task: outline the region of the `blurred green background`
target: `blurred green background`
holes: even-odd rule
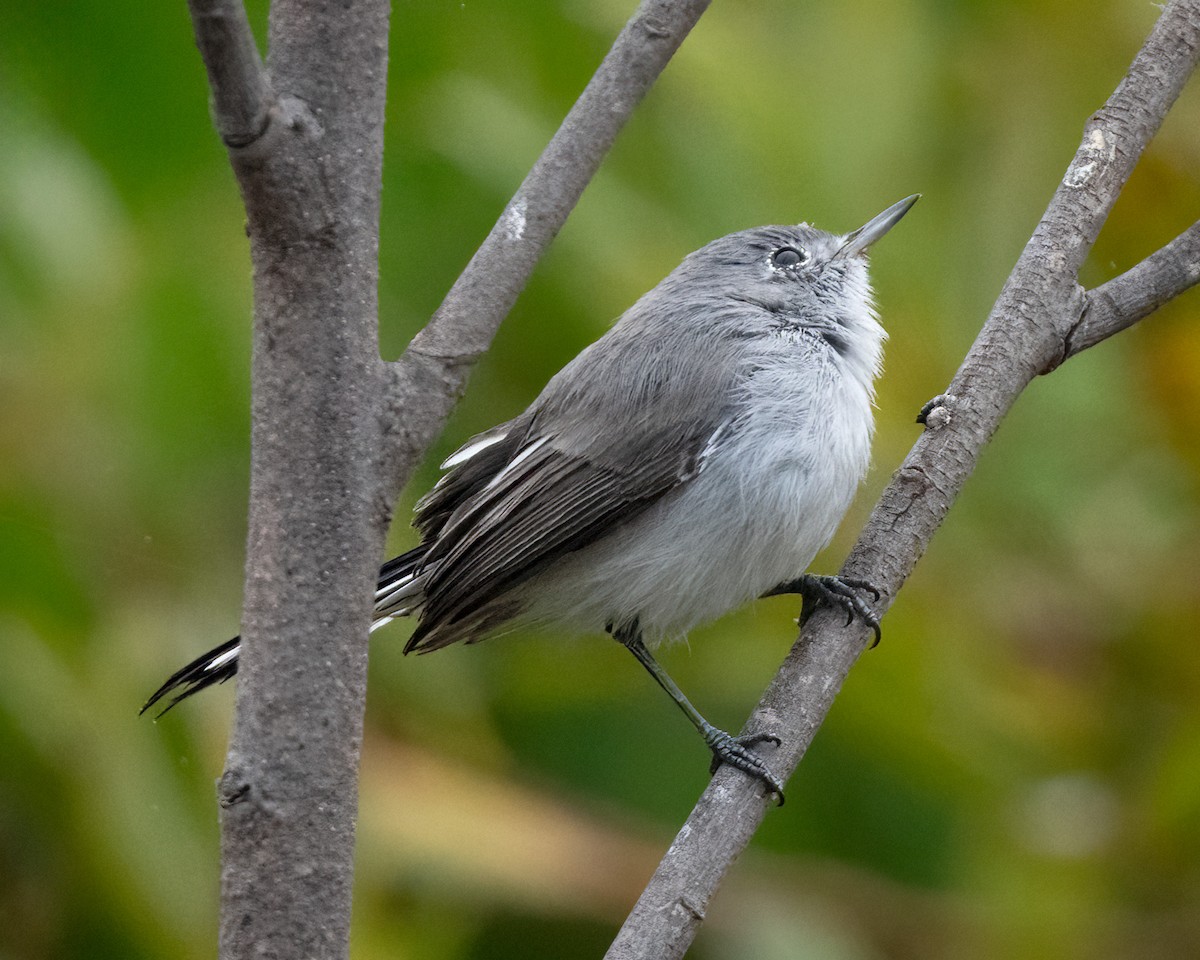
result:
[[[232,685],[190,702],[155,725],[135,710],[169,671],[237,630],[248,474],[249,263],[236,187],[207,115],[205,81],[183,2],[6,0],[0,21],[0,958],[206,958],[215,954],[218,862],[215,790],[232,710]],[[1200,298],[1195,292],[1033,385],[1014,410],[885,623],[885,642],[860,661],[799,774],[721,893],[692,954],[698,958],[1174,958],[1200,954]],[[1077,145],[1084,121],[1110,94],[1159,12],[1153,3],[870,1],[854,4],[717,1],[631,123],[500,334],[455,418],[396,511],[403,519],[442,456],[470,434],[522,409],[549,376],[692,249],[735,228],[801,219],[845,231],[910,192],[925,199],[875,253],[875,287],[890,336],[873,470],[849,519],[817,567],[835,570],[879,491],[916,436],[915,411],[949,381]],[[519,638],[405,660],[402,624],[376,635],[371,663],[353,957],[570,958],[599,956],[705,782],[708,760],[692,729],[615,643]],[[394,8],[382,238],[382,343],[391,358],[438,304],[632,10],[633,0],[400,2]],[[1123,271],[1190,224],[1200,210],[1200,93],[1193,84],[1144,159],[1084,271],[1090,286]],[[792,641],[795,603],[777,598],[728,617],[662,657],[713,721],[737,729]],[[400,521],[392,545],[412,542]]]

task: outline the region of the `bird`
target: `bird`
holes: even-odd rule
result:
[[[806,223],[752,228],[721,237],[694,252],[553,377],[525,412],[470,439],[441,464],[442,476],[413,509],[419,545],[381,565],[376,586],[372,632],[399,617],[417,620],[403,651],[424,653],[525,628],[610,635],[629,650],[695,725],[713,755],[712,769],[725,762],[759,781],[782,802],[784,785],[754,747],[774,735],[734,736],[707,722],[652,655],[651,649],[760,596],[800,593],[806,617],[818,603],[833,604],[879,633],[879,622],[865,596],[880,597],[869,581],[804,572],[838,528],[870,463],[875,389],[886,335],[877,315],[868,273],[867,251],[904,216],[920,196],[904,198],[849,234],[828,233]],[[241,640],[237,636],[176,671],[148,698],[142,713],[170,696],[163,710],[236,674]]]

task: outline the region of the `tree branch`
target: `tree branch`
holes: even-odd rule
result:
[[[503,318],[508,314],[547,246],[557,234],[627,120],[709,4],[711,0],[643,0],[485,240],[424,329],[419,332],[391,370],[392,384],[386,429],[394,431],[385,474],[394,478],[390,502],[415,463],[444,425],[477,359],[487,350]]]
[[[352,8],[303,0],[272,0],[268,63],[274,100],[242,9],[237,0],[192,0],[196,33],[214,90],[214,110],[246,207],[254,280],[250,505],[242,633],[234,725],[220,786],[222,863],[220,957],[337,958],[347,957],[368,629],[373,581],[387,528],[378,501],[384,363],[379,359],[377,311],[378,234],[389,7],[387,0],[356,0]]]
[[[877,612],[882,614],[893,600],[968,478],[982,449],[1021,391],[1034,377],[1058,364],[1086,303],[1075,277],[1132,168],[1195,67],[1200,41],[1200,1],[1174,0],[1165,10],[1112,98],[1086,125],[1083,142],[978,337],[918,441],[885,490],[841,573],[870,579],[883,593]],[[767,808],[761,784],[722,766],[697,803],[607,954],[609,960],[681,957],[696,934],[715,889],[760,824]],[[748,721],[744,732],[777,734],[784,742],[768,758],[777,774],[789,776],[796,768],[869,636],[863,625],[845,628],[840,614],[818,608]]]
[[[244,148],[258,139],[266,130],[274,97],[241,0],[188,0],[196,41],[206,68],[212,95],[212,111],[214,122],[224,144],[230,148]]]
[[[1169,243],[1126,272],[1087,293],[1084,311],[1079,323],[1067,337],[1065,357],[1070,357],[1131,326],[1200,281],[1200,220]]]

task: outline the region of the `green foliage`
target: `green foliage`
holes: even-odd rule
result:
[[[237,630],[247,477],[249,265],[237,190],[207,116],[204,78],[183,4],[9,1],[0,38],[0,724],[0,956],[17,960],[213,956],[218,878],[217,813],[213,795],[233,699],[228,688],[191,702],[155,725],[135,710],[168,671]],[[1200,592],[1200,333],[1195,293],[1032,386],[1003,428],[885,624],[884,643],[860,662],[789,793],[736,870],[694,952],[701,957],[1185,957],[1200,951],[1200,664],[1193,633]],[[875,254],[878,298],[891,338],[881,395],[875,471],[820,569],[834,570],[879,490],[917,434],[916,409],[946,385],[1073,152],[1086,116],[1104,101],[1152,24],[1156,7],[1117,2],[784,4],[716,3],[638,113],[518,305],[397,517],[432,479],[438,454],[526,404],[553,372],[696,245],[736,228],[799,219],[847,230],[909,192],[926,198]],[[693,732],[615,644],[530,636],[405,660],[400,625],[375,637],[364,773],[354,957],[596,957],[705,781],[707,758]],[[382,238],[382,342],[393,357],[439,302],[619,30],[633,3],[398,3],[394,6]],[[1084,274],[1091,285],[1123,271],[1187,226],[1200,208],[1196,90],[1186,93],[1119,203]],[[780,598],[728,617],[662,658],[712,720],[736,729],[789,645],[795,606]]]

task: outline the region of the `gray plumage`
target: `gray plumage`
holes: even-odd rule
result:
[[[448,473],[417,507],[417,524],[431,544],[412,576],[380,589],[377,610],[382,616],[421,612],[409,649],[428,650],[524,624],[553,624],[592,633],[636,620],[649,640],[679,635],[801,574],[834,532],[869,464],[874,379],[880,369],[884,331],[876,320],[863,256],[836,256],[845,239],[803,225],[749,230],[719,239],[694,253],[556,376],[522,416],[473,440],[447,461]],[[780,249],[800,249],[808,258],[794,267],[777,267],[771,256]]]
[[[415,508],[421,545],[382,567],[376,597],[375,628],[401,615],[419,617],[405,650],[430,651],[460,641],[473,642],[523,625],[612,634],[628,644],[701,729],[717,756],[748,770],[744,749],[713,745],[718,732],[697,715],[641,644],[673,637],[799,577],[833,535],[869,465],[874,381],[880,370],[885,334],[874,313],[865,253],[916,201],[911,196],[845,237],[804,225],[759,227],[720,238],[693,253],[555,376],[523,414],[472,439],[444,463],[444,476]],[[181,689],[179,699],[236,672],[236,638],[179,671],[150,700]],[[778,783],[756,768],[750,771],[779,790]]]

